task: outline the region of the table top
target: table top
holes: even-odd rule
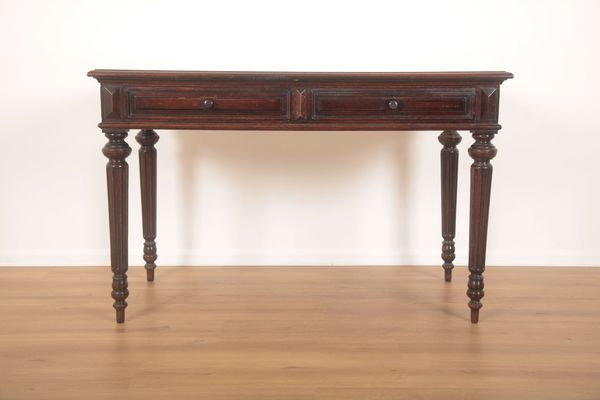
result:
[[[88,76],[93,77],[99,80],[112,79],[142,80],[146,79],[173,80],[209,80],[213,79],[222,80],[234,80],[238,79],[249,80],[311,80],[334,79],[338,80],[399,81],[483,81],[501,82],[513,78],[513,74],[505,71],[429,72],[273,72],[259,71],[255,72],[245,71],[180,71],[158,70],[132,70],[110,69],[96,69],[88,72]]]

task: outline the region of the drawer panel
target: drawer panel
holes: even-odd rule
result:
[[[243,89],[236,90],[215,88],[199,89],[174,90],[155,88],[128,88],[128,118],[142,118],[147,119],[154,116],[162,118],[174,117],[180,120],[217,120],[221,119],[234,120],[289,120],[290,114],[289,90],[283,89],[271,89],[267,90]]]
[[[470,121],[474,119],[473,107],[475,100],[475,89],[411,89],[389,90],[357,89],[312,89],[312,120],[367,120],[371,119],[384,120],[453,120]]]

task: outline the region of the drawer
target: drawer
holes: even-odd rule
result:
[[[383,120],[432,120],[470,121],[474,119],[473,105],[475,101],[475,89],[403,89],[395,90],[361,89],[313,89],[311,98],[312,102],[312,120],[368,120],[372,119]]]
[[[172,117],[182,120],[190,119],[195,120],[217,120],[221,119],[234,120],[289,120],[290,111],[289,89],[271,89],[267,90],[247,89],[221,89],[217,88],[172,90],[157,88],[128,88],[128,116],[133,119],[137,117],[146,119],[153,116],[160,117],[162,119]]]

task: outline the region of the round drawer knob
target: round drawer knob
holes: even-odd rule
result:
[[[211,109],[214,105],[214,100],[212,99],[206,99],[202,101],[202,108],[205,109]]]
[[[387,104],[389,109],[394,110],[398,109],[399,105],[398,101],[396,100],[389,100]]]

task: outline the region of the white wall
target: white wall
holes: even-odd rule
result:
[[[600,111],[600,58],[598,50],[600,2],[508,0],[488,1],[222,1],[0,1],[0,138],[0,265],[107,265],[108,238],[104,162],[100,149],[106,141],[99,131],[99,85],[85,74],[92,68],[223,70],[352,71],[509,70],[516,77],[503,85],[500,116],[503,128],[495,141],[499,151],[495,164],[488,246],[488,265],[599,265],[600,189],[597,161],[600,133],[596,120]],[[341,133],[195,132],[159,131],[159,264],[438,264],[441,243],[439,213],[439,145],[436,132]],[[466,264],[468,224],[468,149],[471,139],[465,131],[461,148],[457,237],[457,264]],[[142,264],[137,145],[132,134],[129,141],[134,150],[130,159],[130,250],[132,266]]]

